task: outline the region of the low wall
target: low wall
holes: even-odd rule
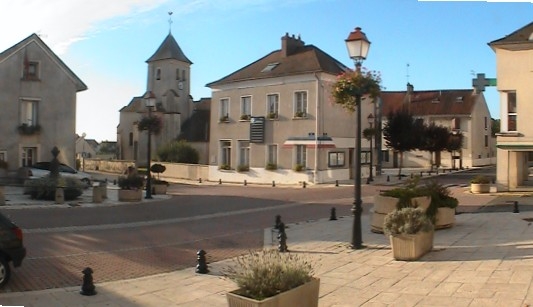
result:
[[[123,160],[114,160],[92,159],[86,159],[82,164],[85,171],[99,171],[111,173],[121,174],[130,166],[135,165],[135,161]]]

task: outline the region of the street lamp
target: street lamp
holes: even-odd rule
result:
[[[355,148],[354,147],[355,155],[354,202],[351,210],[354,217],[352,233],[352,249],[359,249],[363,248],[362,241],[361,217],[362,211],[361,188],[361,104],[361,99],[362,93],[356,93],[355,95],[357,108],[356,115]],[[362,61],[366,59],[370,45],[370,42],[362,31],[360,27],[356,27],[354,31],[350,33],[347,39],[345,40],[350,58],[354,61],[357,73],[360,73]]]
[[[150,124],[147,130],[148,131],[147,152],[147,177],[146,192],[145,199],[152,199],[151,178],[151,169],[150,171],[151,163],[151,137],[152,129]],[[147,91],[143,97],[144,99],[145,105],[148,110],[148,118],[152,119],[151,118],[152,108],[155,107],[155,102],[156,98],[152,91]]]
[[[373,140],[375,133],[375,132],[373,129],[374,119],[375,119],[371,112],[367,117],[371,133],[370,142],[370,157],[369,172],[369,176],[368,180],[371,181],[373,181]]]

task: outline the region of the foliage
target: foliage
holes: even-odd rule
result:
[[[367,141],[371,141],[372,139],[376,137],[377,133],[377,129],[375,128],[365,128],[362,132],[363,138],[367,140]]]
[[[150,168],[151,172],[159,174],[164,172],[166,171],[166,167],[164,165],[157,163],[152,165],[151,166]]]
[[[73,178],[69,178],[61,176],[55,177],[47,176],[43,176],[45,177],[28,180],[27,179],[24,183],[25,188],[31,196],[32,199],[47,200],[55,200],[55,196],[56,190],[59,187],[64,189],[64,200],[72,200],[78,198],[82,193],[83,185],[81,181],[77,179]]]
[[[221,122],[228,122],[229,120],[229,116],[227,115],[223,115],[225,116],[221,116],[219,120]]]
[[[138,125],[138,130],[141,131],[148,130],[155,134],[159,134],[161,132],[163,124],[161,117],[156,115],[151,115],[149,116],[143,116],[139,122]]]
[[[270,112],[269,114],[268,112],[267,118],[272,119],[274,119],[278,118],[278,113],[276,112]]]
[[[407,181],[403,187],[399,187],[389,190],[383,191],[381,194],[384,196],[393,197],[398,199],[397,209],[399,209],[407,207],[411,207],[411,199],[417,197],[421,196],[425,196],[422,191],[418,186],[419,180],[419,176]]]
[[[490,184],[490,178],[486,176],[480,175],[476,175],[470,182],[470,183],[477,184]]]
[[[445,207],[453,209],[458,206],[458,202],[457,198],[451,196],[449,188],[444,186],[436,180],[431,180],[426,182],[424,186],[420,188],[422,194],[429,196],[431,198],[431,202],[429,207],[426,211],[426,215],[434,222],[435,222],[436,215],[439,208]]]
[[[104,141],[100,143],[100,145],[98,151],[99,154],[116,154],[117,152],[117,144],[116,142]]]
[[[445,149],[450,152],[461,150],[463,143],[463,141],[464,137],[462,133],[456,133],[458,134],[450,133],[448,136],[448,140]]]
[[[301,118],[306,117],[306,113],[302,111],[296,111],[294,115],[295,118]]]
[[[120,189],[127,190],[134,190],[141,189],[144,185],[144,181],[143,177],[142,177],[137,174],[129,174],[126,176],[120,176],[118,180],[118,184],[120,188]]]
[[[293,169],[296,172],[300,172],[304,170],[305,168],[305,166],[301,164],[296,164]]]
[[[395,210],[390,213],[385,217],[384,226],[384,232],[388,235],[411,234],[415,234],[421,232],[428,232],[433,230],[433,224],[426,214],[422,208],[403,208],[399,210]]]
[[[184,140],[178,141],[173,141],[166,144],[158,149],[157,154],[160,160],[164,162],[186,163],[191,164],[198,164],[200,156],[199,157],[199,152]]]
[[[381,89],[380,82],[381,84],[381,77],[379,73],[374,71],[362,70],[364,71],[351,71],[343,73],[337,77],[337,81],[333,84],[332,95],[335,103],[340,105],[351,112],[353,112],[357,106],[356,96],[361,97],[365,95],[375,98],[379,96]]]
[[[233,265],[225,269],[224,272],[227,277],[236,283],[239,288],[236,293],[243,296],[258,300],[262,300],[297,287],[311,281],[313,274],[313,267],[309,262],[295,254],[285,253],[281,253],[274,249],[258,251],[249,253],[249,254],[240,256],[235,259]]]
[[[250,120],[251,116],[251,115],[246,114],[242,114],[240,117],[240,120]]]
[[[8,167],[8,163],[4,160],[0,159],[0,169],[7,169]]]
[[[231,170],[231,166],[228,164],[221,164],[219,167],[220,170]]]
[[[433,153],[439,153],[446,149],[449,138],[450,131],[447,127],[439,126],[434,123],[430,123],[429,125],[424,125],[422,135],[421,141],[419,145],[419,150],[424,150],[430,152],[431,160],[431,168],[433,168]],[[440,165],[439,160],[437,160],[438,165],[436,166],[439,167]]]
[[[277,168],[277,164],[273,163],[267,163],[265,167],[266,170],[276,170]]]
[[[406,107],[399,109],[395,112],[390,112],[387,117],[387,121],[383,129],[383,136],[385,140],[385,145],[400,153],[400,159],[398,176],[400,177],[403,164],[403,153],[416,149],[419,145],[420,135],[421,130],[418,124]]]
[[[237,170],[239,172],[245,172],[249,171],[249,165],[238,165]]]
[[[501,123],[500,119],[497,119],[491,118],[491,136],[494,137],[495,137],[497,133],[500,133],[501,129]]]
[[[30,135],[34,134],[39,133],[41,129],[40,125],[29,125],[25,123],[24,123],[17,127],[20,134],[26,135]]]

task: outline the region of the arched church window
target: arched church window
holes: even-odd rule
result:
[[[176,69],[176,80],[180,80],[180,69]]]

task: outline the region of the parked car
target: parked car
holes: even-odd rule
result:
[[[20,267],[24,258],[26,255],[26,250],[23,244],[23,234],[21,229],[7,218],[7,217],[0,213],[0,287],[4,286],[9,280],[11,276],[11,270],[10,263],[12,263],[14,267]]]
[[[59,171],[60,175],[65,177],[69,177],[81,180],[85,184],[89,186],[92,182],[92,178],[90,174],[84,172],[78,171],[71,167],[60,162]],[[29,170],[28,176],[31,178],[40,178],[49,175],[50,171],[50,166],[51,162],[37,162],[27,169]]]

